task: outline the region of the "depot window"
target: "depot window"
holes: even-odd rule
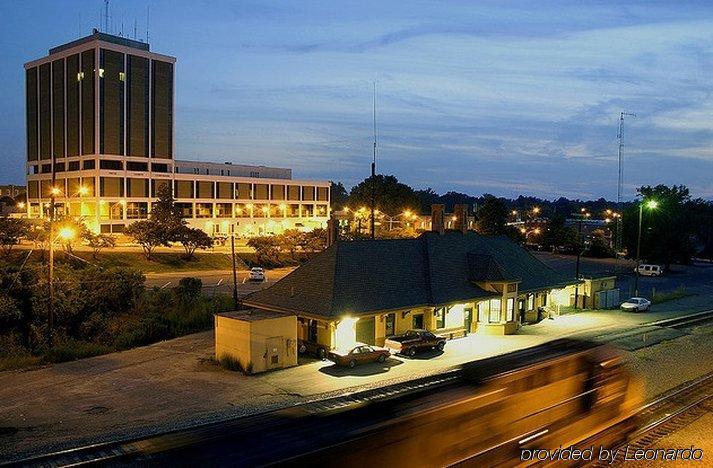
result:
[[[490,299],[490,306],[489,323],[496,323],[500,322],[501,303],[501,299]]]
[[[506,321],[510,322],[514,320],[514,315],[515,299],[513,298],[509,298],[507,299],[506,312]]]
[[[534,295],[532,294],[528,294],[527,297],[527,310],[534,310]]]
[[[445,308],[442,307],[435,310],[434,314],[436,318],[436,328],[440,329],[445,328],[445,317],[446,315]]]

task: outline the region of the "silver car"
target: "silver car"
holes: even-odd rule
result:
[[[640,297],[633,297],[622,303],[620,307],[623,311],[636,312],[648,311],[650,309],[651,303],[650,301],[644,298]]]

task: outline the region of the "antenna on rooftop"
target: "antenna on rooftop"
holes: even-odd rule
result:
[[[146,42],[148,45],[149,41],[149,34],[150,14],[150,7],[151,6],[147,5],[147,9],[146,26]]]
[[[135,17],[133,33],[133,39],[136,40],[137,38],[137,21],[136,17]]]
[[[106,0],[104,1],[105,5],[105,32],[108,33],[109,33],[109,0]]]

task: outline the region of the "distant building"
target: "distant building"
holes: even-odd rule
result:
[[[147,218],[159,186],[170,185],[181,210],[190,225],[201,228],[212,234],[226,234],[233,230],[242,235],[276,233],[288,228],[311,229],[325,225],[329,215],[329,181],[292,180],[291,169],[175,160],[174,108],[175,94],[175,58],[150,51],[148,44],[95,31],[92,35],[49,50],[49,56],[26,63],[27,169],[28,216],[36,218],[45,216],[53,190],[57,212],[82,217],[91,228],[103,232],[120,232],[133,221]]]
[[[0,196],[5,197],[9,197],[15,199],[21,196],[24,196],[26,192],[26,186],[16,185],[11,184],[9,185],[0,185]]]

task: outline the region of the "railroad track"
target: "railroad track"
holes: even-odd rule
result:
[[[622,463],[625,452],[624,448],[628,446],[630,452],[640,449],[647,449],[664,437],[688,425],[713,409],[711,405],[713,394],[713,372],[687,383],[686,383],[648,403],[639,410],[636,416],[642,423],[641,427],[628,437],[628,441],[615,447],[612,450],[618,450],[618,455],[613,462],[607,461],[596,461],[585,466],[592,467],[608,467]]]
[[[129,458],[144,451],[149,447],[175,448],[191,444],[197,439],[208,439],[220,437],[233,428],[244,426],[252,418],[258,418],[262,414],[256,414],[235,418],[230,420],[205,424],[186,429],[182,429],[158,434],[102,443],[92,444],[30,457],[14,461],[0,463],[0,466],[31,466],[52,467],[75,466],[102,463],[119,463],[122,459]],[[415,379],[382,387],[360,391],[325,399],[317,397],[282,409],[298,408],[306,414],[319,414],[347,409],[412,393],[444,386],[459,380],[462,374],[461,369],[452,369],[440,374]]]

